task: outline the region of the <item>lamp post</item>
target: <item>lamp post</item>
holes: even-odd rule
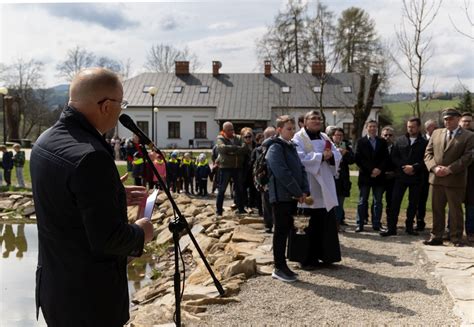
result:
[[[6,144],[6,113],[5,102],[4,98],[8,93],[8,89],[5,87],[0,87],[0,94],[2,95],[2,99],[3,117],[3,143]]]
[[[336,120],[337,112],[335,109],[332,113],[333,117],[333,125],[336,126]]]
[[[154,114],[156,114],[156,118],[155,116],[154,119],[157,119],[158,115],[157,115],[159,111],[158,107],[154,107],[153,110]],[[153,143],[156,144],[157,144],[156,138],[155,140],[153,137]],[[158,123],[156,123],[156,126],[158,130]]]
[[[152,125],[151,130],[152,128],[152,137],[153,143],[155,139],[154,134],[155,136],[154,129],[155,131],[154,122],[154,98],[157,92],[157,88],[153,86],[152,86],[148,88],[148,93],[151,95],[152,99],[151,111],[152,117],[151,121]]]

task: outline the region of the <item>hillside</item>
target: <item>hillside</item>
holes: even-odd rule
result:
[[[441,110],[448,107],[454,107],[459,104],[460,100],[456,99],[457,100],[425,100],[420,102],[420,106],[422,113],[422,120],[436,117],[434,113],[443,111]],[[395,102],[393,103],[386,103],[384,104],[391,112],[393,116],[393,121],[395,125],[401,123],[409,117],[413,115],[413,107],[414,103],[408,102]]]

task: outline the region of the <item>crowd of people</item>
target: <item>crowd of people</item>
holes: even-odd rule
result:
[[[370,120],[365,123],[365,135],[357,140],[354,149],[341,127],[328,126],[323,133],[320,113],[312,111],[298,118],[299,131],[296,133],[296,121],[290,116],[281,116],[276,121],[276,127],[269,127],[253,141],[251,129],[243,128],[240,135],[234,134],[233,124],[227,121],[217,139],[215,163],[219,166],[219,190],[216,203],[217,216],[222,215],[224,195],[230,180],[234,181],[231,191],[234,197],[234,206],[238,213],[245,213],[247,208],[256,208],[264,220],[266,231],[273,234],[274,270],[273,277],[288,282],[296,280],[296,274],[286,265],[285,252],[288,236],[294,225],[294,217],[298,206],[310,219],[306,231],[310,240],[310,248],[306,257],[301,263],[301,268],[310,270],[322,263],[333,263],[341,260],[338,233],[346,226],[344,202],[351,192],[350,165],[356,163],[358,170],[357,184],[359,193],[356,215],[356,233],[362,232],[368,223],[383,237],[398,235],[397,227],[403,200],[408,189],[408,204],[406,208],[405,234],[416,235],[425,230],[426,205],[431,184],[432,193],[433,223],[430,239],[423,241],[427,245],[442,245],[444,240],[450,240],[454,246],[463,246],[462,237],[465,228],[468,242],[474,242],[474,202],[472,189],[474,185],[473,159],[474,137],[471,113],[461,113],[452,107],[442,111],[444,128],[439,128],[434,120],[427,120],[423,125],[420,119],[415,117],[408,119],[402,135],[395,139],[395,129],[390,126],[382,127],[380,137],[378,121]],[[269,178],[266,187],[258,187],[257,166],[261,155],[265,156]],[[383,211],[386,215],[386,226],[382,224]],[[446,220],[445,209],[447,204],[449,209]],[[260,192],[260,196],[248,196]],[[309,197],[311,204],[306,203]],[[369,206],[371,192],[372,200]]]
[[[7,187],[11,187],[12,182],[11,176],[14,169],[16,177],[17,182],[15,186],[19,188],[25,188],[25,184],[23,171],[26,159],[25,156],[25,152],[21,148],[20,144],[13,144],[13,151],[8,150],[8,148],[4,145],[0,145],[0,151],[2,155],[0,162],[0,186],[3,186],[3,179]]]

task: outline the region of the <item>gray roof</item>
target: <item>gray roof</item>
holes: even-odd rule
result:
[[[186,75],[176,75],[172,73],[144,73],[124,81],[124,97],[129,103],[129,107],[144,107],[151,106],[151,96],[143,91],[145,86],[156,86],[158,91],[155,97],[155,106],[166,108],[216,108],[216,120],[232,119],[237,120],[271,120],[271,108],[300,108],[309,109],[319,107],[319,94],[315,94],[312,88],[319,85],[318,78],[308,73],[297,74],[291,73],[276,73],[267,78],[263,73],[219,74],[216,78],[210,73],[201,73]],[[359,79],[355,73],[333,73],[324,88],[323,99],[323,108],[352,108],[356,102]],[[374,103],[375,108],[382,108],[381,98],[377,92]],[[174,86],[184,86],[182,93],[173,93]],[[281,86],[290,86],[291,90],[289,94],[282,93]],[[209,93],[200,93],[200,86],[209,86]],[[349,86],[353,89],[351,93],[346,93],[342,90],[344,86]],[[368,91],[369,79],[366,79],[366,94]]]

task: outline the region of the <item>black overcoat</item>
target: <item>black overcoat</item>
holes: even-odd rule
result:
[[[30,165],[35,206],[36,210],[39,242],[39,255],[36,276],[36,306],[41,308],[48,326],[122,326],[129,318],[129,300],[126,265],[128,256],[140,256],[143,250],[144,240],[144,232],[139,226],[127,223],[126,194],[115,165],[111,149],[100,134],[86,119],[83,115],[71,107],[66,107],[57,123],[41,135],[33,147]]]
[[[357,141],[355,156],[355,161],[359,168],[358,185],[384,185],[385,179],[385,170],[386,172],[389,156],[387,142],[383,139],[377,136],[376,139],[376,147],[374,151],[367,136],[364,136]],[[379,169],[383,172],[375,178],[370,177],[374,167]]]

